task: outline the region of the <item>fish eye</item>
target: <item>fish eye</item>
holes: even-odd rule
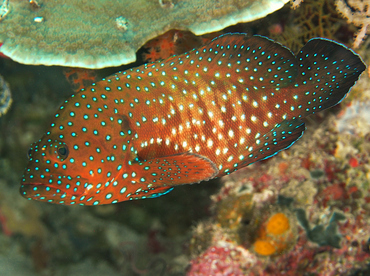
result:
[[[57,151],[59,158],[60,156],[61,161],[65,160],[68,156],[69,151],[68,150],[67,146],[65,145],[58,147]]]

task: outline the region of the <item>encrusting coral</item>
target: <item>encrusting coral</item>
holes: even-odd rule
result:
[[[90,69],[78,68],[64,68],[63,72],[67,80],[71,85],[73,90],[77,92],[78,91],[82,88],[92,84],[92,83],[96,81],[97,76],[95,71]]]
[[[214,38],[222,34],[222,32],[216,32],[208,34],[201,36],[197,36],[192,33],[188,31],[175,30],[171,30],[149,41],[143,46],[146,50],[143,54],[143,58],[145,62],[153,62],[159,60],[165,59],[173,55],[177,55],[186,52],[210,42]]]

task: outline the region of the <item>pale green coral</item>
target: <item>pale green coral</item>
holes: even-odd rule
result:
[[[261,18],[283,6],[289,0],[225,0],[221,1],[209,0],[164,1],[156,0],[97,0],[93,1],[81,0],[66,0],[62,2],[57,0],[39,1],[37,5],[32,5],[27,1],[9,1],[9,12],[0,22],[0,40],[3,44],[0,51],[14,60],[26,64],[60,65],[74,67],[97,68],[116,66],[133,62],[136,58],[135,53],[145,42],[171,29],[188,30],[198,35],[217,31],[240,22],[247,22]]]

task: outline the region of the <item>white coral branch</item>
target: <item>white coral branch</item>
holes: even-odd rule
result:
[[[354,48],[358,48],[368,33],[368,28],[370,25],[370,4],[368,1],[360,0],[346,0],[348,1],[340,0],[336,0],[336,6],[337,10],[341,15],[347,19],[348,23],[353,23],[356,27],[360,27],[360,30],[356,33],[355,38],[353,45]]]
[[[360,31],[356,33],[355,38],[353,45],[353,48],[358,48],[366,36],[367,32],[367,28],[369,25],[368,23],[367,25],[363,25],[360,30]]]
[[[298,8],[300,5],[304,0],[290,0],[291,4],[291,7],[294,9]]]

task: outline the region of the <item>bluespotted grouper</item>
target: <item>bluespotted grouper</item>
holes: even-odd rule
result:
[[[341,44],[321,38],[311,39],[296,56],[287,48],[267,38],[259,36],[248,37],[243,33],[221,35],[205,46],[160,62],[143,65],[127,71],[114,74],[73,95],[59,108],[51,125],[44,136],[30,147],[28,165],[23,176],[20,191],[25,198],[58,204],[101,205],[135,199],[152,198],[168,193],[177,185],[196,183],[229,174],[252,163],[268,158],[289,147],[302,136],[305,126],[301,119],[337,104],[343,99],[365,69],[365,65],[359,56]]]

